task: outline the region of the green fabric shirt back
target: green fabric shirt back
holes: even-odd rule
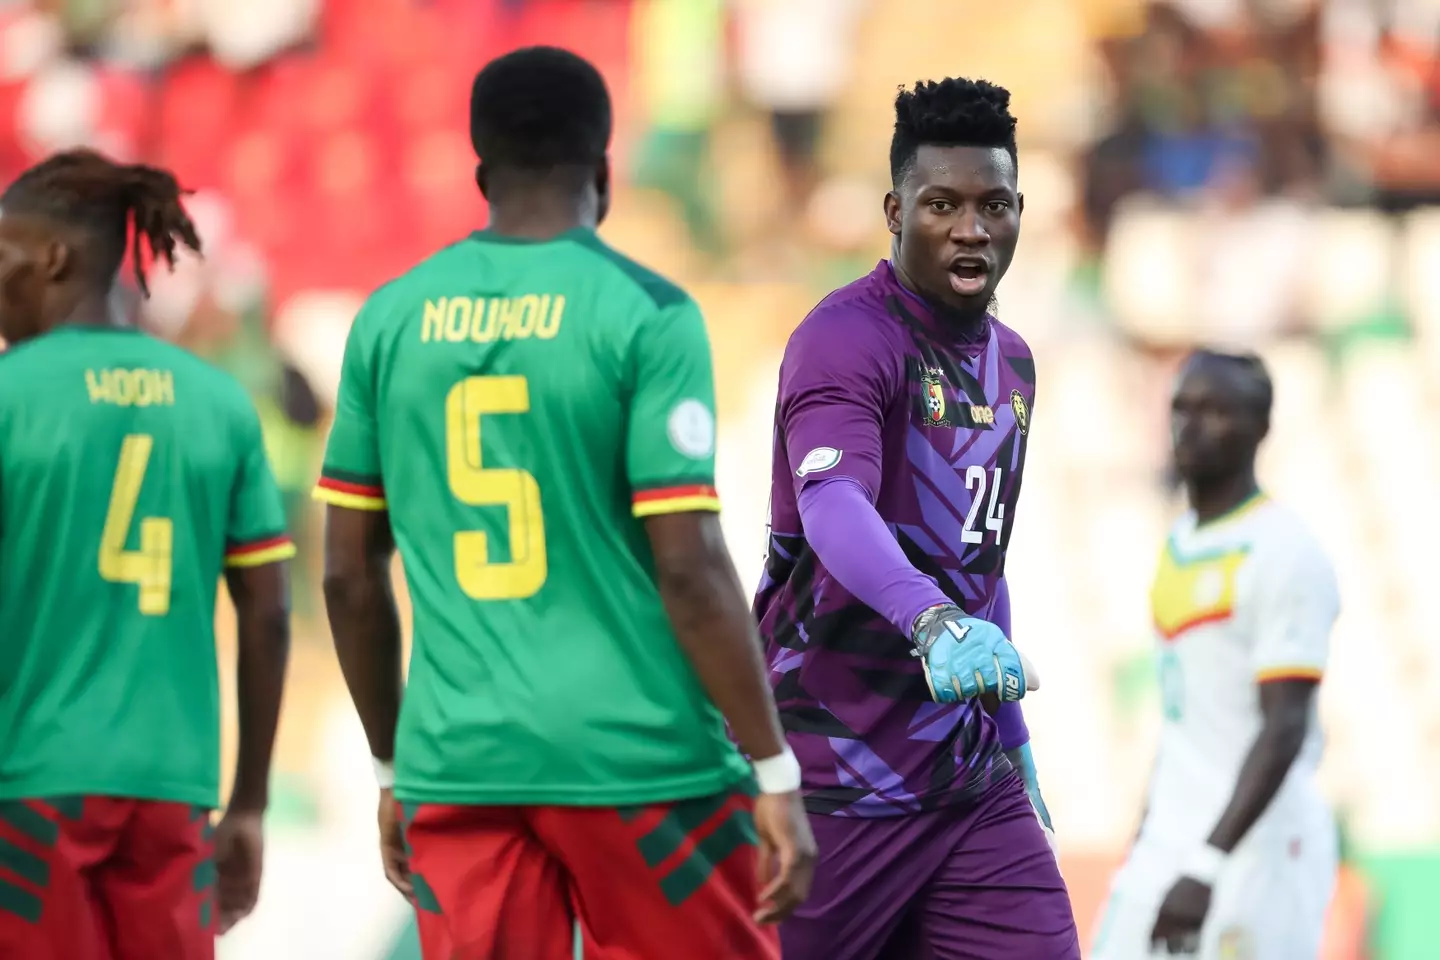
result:
[[[0,355],[0,798],[105,795],[218,806],[220,713],[214,628],[217,587],[222,566],[270,562],[294,552],[285,534],[279,496],[265,458],[258,417],[236,381],[178,348],[133,330],[64,327]]]
[[[715,433],[713,377],[708,339],[699,309],[683,291],[611,250],[589,231],[577,229],[548,242],[512,241],[483,232],[446,249],[372,295],[356,320],[346,347],[338,404],[317,496],[341,507],[388,510],[413,606],[413,647],[396,748],[396,795],[408,801],[467,804],[614,805],[665,801],[719,792],[750,774],[675,638],[658,593],[643,517],[666,512],[719,509],[713,486]]]

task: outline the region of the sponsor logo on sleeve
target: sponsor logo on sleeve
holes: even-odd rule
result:
[[[803,477],[813,473],[822,472],[833,468],[840,462],[843,452],[836,448],[825,446],[812,449],[806,454],[796,472],[798,476]]]
[[[715,450],[716,430],[715,418],[708,406],[694,398],[680,401],[670,412],[667,422],[667,432],[671,445],[676,451],[690,459],[703,460],[713,455]]]

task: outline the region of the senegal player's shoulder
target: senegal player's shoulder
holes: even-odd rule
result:
[[[1324,555],[1324,550],[1319,539],[1301,514],[1289,506],[1261,495],[1250,509],[1241,508],[1243,512],[1238,518],[1257,552],[1273,556]]]

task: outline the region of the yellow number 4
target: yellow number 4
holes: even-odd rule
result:
[[[486,469],[481,464],[481,415],[526,413],[530,408],[527,380],[520,376],[488,376],[463,379],[449,391],[446,404],[447,469],[450,488],[457,500],[471,506],[503,506],[507,508],[511,561],[490,562],[485,531],[465,531],[454,534],[455,574],[464,594],[478,600],[523,599],[535,595],[547,579],[548,565],[539,487],[533,474],[520,469]]]
[[[165,616],[170,610],[173,562],[173,522],[167,518],[143,518],[140,524],[140,550],[127,551],[125,547],[153,446],[153,438],[142,433],[125,436],[115,474],[99,552],[99,575],[108,582],[139,585],[139,613],[148,616]]]

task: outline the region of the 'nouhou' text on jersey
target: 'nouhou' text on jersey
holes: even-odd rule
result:
[[[424,305],[421,342],[476,343],[534,338],[545,340],[554,338],[559,331],[565,306],[564,295],[528,294],[523,296],[503,298],[444,297],[426,301]]]
[[[125,407],[173,406],[175,402],[174,376],[170,370],[143,368],[107,368],[99,370],[86,369],[85,380],[90,402],[94,404],[108,404]]]

